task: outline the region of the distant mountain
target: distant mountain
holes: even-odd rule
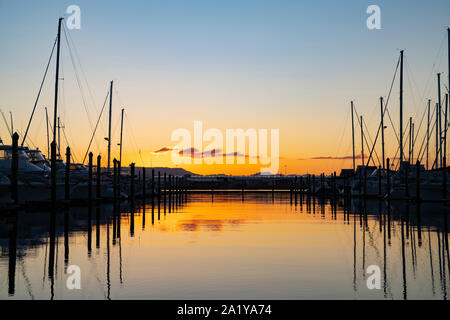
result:
[[[187,175],[194,176],[198,176],[198,174],[195,174],[186,170],[182,168],[157,167],[146,167],[146,176],[150,178],[153,169],[156,177],[157,176],[159,171],[162,176],[165,174],[167,175],[182,176]],[[135,170],[135,174],[137,175],[141,174],[142,176],[142,167],[136,167]],[[128,167],[126,172],[129,172],[129,167]]]

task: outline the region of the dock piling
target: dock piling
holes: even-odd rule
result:
[[[420,164],[419,160],[417,160],[416,165],[416,201],[419,202],[421,201],[420,192]]]
[[[66,201],[70,200],[70,169],[71,155],[71,151],[69,146],[67,146],[66,151],[66,158],[65,177],[65,199]]]
[[[135,173],[135,163],[131,163],[130,166],[130,198],[133,206],[134,201],[135,185],[134,187]]]
[[[389,202],[390,200],[391,185],[390,180],[390,158],[387,158],[386,161],[386,166],[387,172],[386,170],[387,187],[387,198]]]
[[[91,204],[92,198],[92,187],[93,169],[93,154],[91,151],[89,154],[88,174],[88,198],[89,204]]]
[[[113,164],[113,196],[115,202],[117,199],[117,161],[114,157]]]
[[[96,175],[97,179],[96,186],[96,198],[99,200],[101,197],[101,155],[98,155],[97,160],[97,168]]]
[[[142,180],[143,178],[142,185],[142,196],[145,204],[146,196],[146,168],[144,167],[142,167]]]
[[[12,152],[11,173],[11,199],[16,206],[19,202],[18,191],[18,176],[19,164],[18,159],[19,161],[18,150],[18,144],[19,136],[17,132],[13,134],[12,139]]]

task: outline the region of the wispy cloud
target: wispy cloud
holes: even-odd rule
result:
[[[172,147],[163,147],[150,153],[157,155],[173,151],[177,151],[180,156],[195,158],[221,157],[239,157],[250,158],[250,156],[237,152],[223,153],[222,149],[215,149],[209,150],[202,152],[196,148],[189,148],[178,151],[178,150]],[[259,156],[254,157],[259,159]]]
[[[334,156],[336,157],[330,156],[319,156],[308,158],[298,158],[295,160],[301,160],[299,161],[308,160],[346,160],[353,159],[353,156],[351,155],[347,156]],[[355,155],[355,159],[360,159],[362,158],[361,154],[359,155]]]
[[[150,153],[154,154],[159,154],[171,151],[174,150],[170,147],[163,147],[159,149]]]

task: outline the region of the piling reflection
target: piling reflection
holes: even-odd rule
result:
[[[287,192],[272,190],[265,192],[226,192],[215,190],[213,197],[209,192],[188,194],[182,191],[183,181],[170,176],[163,178],[158,174],[149,203],[136,201],[107,204],[94,203],[89,207],[73,207],[60,212],[14,212],[1,216],[0,225],[1,254],[0,259],[0,272],[9,285],[0,289],[0,298],[5,299],[10,297],[47,299],[91,298],[102,299],[150,298],[186,298],[189,293],[199,298],[227,298],[239,286],[247,289],[241,298],[295,298],[446,299],[450,272],[448,237],[448,208],[430,203],[410,203],[341,198],[324,199],[298,193],[296,188]],[[82,293],[65,289],[68,265],[79,265],[83,274]],[[381,272],[381,290],[369,290],[366,285],[367,269],[371,265],[379,265]],[[146,212],[151,212],[151,224],[146,225]]]

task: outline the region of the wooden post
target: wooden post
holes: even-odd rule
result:
[[[67,146],[66,151],[66,158],[65,177],[65,200],[70,200],[70,168],[71,154],[70,147]]]
[[[113,164],[113,196],[115,202],[117,199],[117,161],[114,157]]]
[[[416,165],[416,201],[419,202],[421,201],[420,192],[420,164],[419,160],[417,160]]]
[[[389,201],[390,199],[391,186],[390,181],[390,158],[387,158],[386,161],[386,166],[387,172],[386,170],[387,187],[387,195]]]
[[[134,184],[135,174],[135,163],[131,163],[130,166],[130,196],[132,203],[134,202],[134,198],[135,188]]]
[[[446,157],[444,154],[443,158],[443,162],[445,165],[442,169],[443,179],[442,178],[443,184],[443,199],[446,200],[447,200],[447,172],[448,170],[446,166],[446,161]]]
[[[312,178],[312,193],[315,194],[315,176],[313,173]]]
[[[144,202],[145,202],[146,196],[146,168],[144,167],[142,167],[142,179],[143,177],[142,189]]]
[[[89,154],[88,174],[88,198],[89,204],[91,204],[92,198],[92,187],[93,169],[93,154],[91,151]]]
[[[96,174],[97,178],[96,189],[96,198],[99,199],[101,198],[101,155],[98,155],[97,160],[97,170]]]
[[[408,164],[404,166],[406,167],[405,170],[405,197],[408,198],[409,198],[409,162]]]
[[[167,173],[164,173],[164,181],[163,179],[164,185],[164,196],[163,200],[164,204],[164,208],[166,208],[166,204],[167,188]]]
[[[382,168],[380,165],[378,168],[378,195],[381,199],[382,193],[382,177],[381,172]]]
[[[19,202],[18,191],[18,175],[19,165],[18,146],[19,134],[18,136],[17,132],[13,134],[12,139],[12,152],[11,173],[11,199],[16,206]]]
[[[57,172],[56,163],[56,142],[52,140],[51,147],[51,197],[52,205],[56,205],[56,170]]]
[[[153,168],[152,169],[152,183],[151,181],[152,189],[151,195],[152,197],[152,202],[154,202],[155,194],[155,172]]]
[[[159,170],[158,172],[158,203],[160,203],[161,197],[161,175]]]
[[[168,176],[168,196],[169,208],[169,212],[171,212],[172,200],[172,189],[171,191],[172,185],[171,187],[172,181],[172,177],[170,173]]]
[[[117,188],[118,198],[120,198],[121,186],[121,162],[118,160],[116,160],[117,166]],[[120,215],[120,211],[119,209],[119,213]]]
[[[325,175],[326,174],[322,173],[321,180],[321,188],[322,188],[321,192],[323,197],[325,196]]]

